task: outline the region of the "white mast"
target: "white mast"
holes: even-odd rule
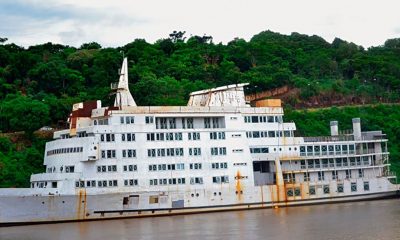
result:
[[[137,106],[129,90],[128,79],[128,67],[127,58],[125,57],[121,68],[119,81],[117,86],[113,86],[112,84],[112,89],[116,89],[116,96],[114,104],[114,106],[118,107],[129,106]]]

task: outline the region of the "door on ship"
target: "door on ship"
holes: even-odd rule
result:
[[[254,180],[255,186],[270,185],[276,184],[275,183],[275,171],[273,171],[275,168],[274,161],[253,161],[253,170]]]
[[[139,204],[139,195],[129,195],[128,197],[124,197],[123,200],[123,209],[137,209]]]

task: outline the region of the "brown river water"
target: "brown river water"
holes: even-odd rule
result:
[[[316,239],[327,240],[335,239],[352,240],[393,240],[400,239],[400,199],[335,204],[331,204],[273,209],[251,210],[162,217],[85,222],[9,227],[0,228],[0,240],[69,240],[82,239],[86,240],[149,239],[171,240],[188,239],[271,239],[278,240],[283,239],[298,240],[303,239],[312,240]]]

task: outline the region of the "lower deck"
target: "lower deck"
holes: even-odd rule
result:
[[[84,189],[80,189],[76,195],[24,196],[0,195],[0,225],[34,224],[38,223],[93,220],[114,218],[158,216],[181,214],[261,208],[270,208],[314,204],[363,200],[399,196],[399,186],[391,184],[386,178],[372,180],[369,190],[363,189],[363,181],[358,182],[359,187],[354,192],[350,181],[345,180],[343,192],[338,192],[333,189],[342,183],[331,184],[329,194],[325,190],[323,184],[313,183],[305,185],[262,186],[232,191],[232,189],[223,189],[219,191],[209,190],[200,190],[195,193],[179,192],[139,192],[123,193],[88,195]],[[300,194],[295,193],[299,186]],[[315,189],[314,193],[309,189]]]

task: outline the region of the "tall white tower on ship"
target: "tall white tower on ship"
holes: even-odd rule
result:
[[[132,106],[137,106],[130,92],[128,82],[128,69],[127,58],[125,57],[123,61],[122,67],[120,72],[120,76],[118,84],[112,84],[111,87],[114,90],[116,90],[116,96],[114,104],[115,107]]]

